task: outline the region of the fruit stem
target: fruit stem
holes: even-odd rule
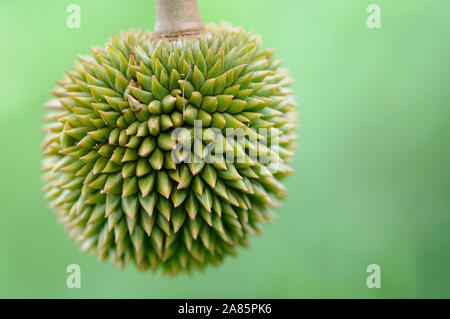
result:
[[[190,38],[197,37],[205,32],[205,28],[197,4],[197,0],[156,0],[156,11],[155,34],[159,38],[173,40],[181,38]]]

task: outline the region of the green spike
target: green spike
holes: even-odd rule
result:
[[[127,134],[125,129],[124,129],[120,131],[118,142],[120,146],[125,146],[128,142],[130,137]],[[123,116],[122,119],[124,118]]]
[[[105,122],[110,128],[115,128],[116,126],[117,119],[119,118],[120,114],[120,113],[113,111],[107,112],[99,111],[99,113],[102,118]]]
[[[106,182],[108,176],[104,174],[103,174],[99,176],[98,176],[94,181],[89,184],[89,187],[92,188],[102,190]]]
[[[90,152],[79,158],[85,163],[89,163],[94,162],[99,158],[99,154],[98,153],[94,151],[90,151]],[[55,166],[55,167],[60,168],[66,167],[68,165],[74,162],[75,160],[75,158],[67,157],[66,156],[64,160],[68,163],[66,164],[62,162],[62,161],[56,165]],[[70,160],[70,162],[67,161]]]
[[[162,111],[167,114],[172,112],[175,106],[176,102],[176,98],[170,95],[166,95],[162,100]]]
[[[204,52],[205,52],[203,48],[201,53],[199,52],[197,57],[196,64],[202,73],[206,74],[207,68],[207,66],[204,57],[202,52]],[[203,40],[201,44],[206,46],[206,45]]]
[[[168,90],[164,87],[161,84],[156,77],[157,76],[153,76],[152,79],[152,94],[156,99],[161,100],[168,94]]]
[[[149,120],[148,121],[148,126],[150,135],[155,136],[157,136],[160,132],[160,116],[150,116]]]
[[[124,180],[123,184],[122,197],[127,197],[136,194],[136,193],[138,190],[137,182],[137,178],[135,177],[129,177]]]
[[[162,215],[158,215],[156,219],[156,223],[159,229],[160,229],[164,232],[166,236],[170,236],[171,232],[171,229],[169,221]]]
[[[228,113],[233,114],[240,113],[245,109],[247,104],[245,101],[237,99],[234,99],[227,110]]]
[[[121,205],[122,208],[124,213],[132,220],[134,220],[137,214],[138,210],[138,206],[137,197],[135,196],[128,196],[130,197],[126,197],[122,198]]]
[[[136,226],[133,234],[131,237],[132,242],[137,252],[138,252],[142,249],[144,241],[144,232],[141,227],[137,226]]]
[[[212,216],[212,227],[218,232],[222,234],[225,234],[225,232],[222,220],[220,217],[221,216],[213,215]]]
[[[177,128],[183,125],[183,115],[181,113],[177,112],[173,112],[170,116],[170,118],[172,122],[174,127]]]
[[[108,161],[108,159],[103,157],[99,157],[96,161],[94,165],[93,170],[94,174],[98,174],[99,173],[104,169]],[[64,171],[64,168],[63,169]]]
[[[134,162],[129,162],[125,163],[122,167],[122,176],[124,179],[130,177],[135,176],[136,168],[136,162],[132,161]]]
[[[194,195],[193,192],[190,192],[185,201],[185,202],[184,206],[188,214],[191,219],[194,219],[197,214],[199,208],[198,205],[197,200],[196,200]]]
[[[122,241],[127,233],[127,227],[125,219],[121,219],[121,221],[114,226],[114,231],[115,243]]]
[[[142,196],[140,195],[138,196],[139,200],[140,203],[150,217],[153,215],[154,210],[156,203],[158,199],[158,195],[155,192],[151,192],[150,194],[146,196]]]
[[[140,157],[145,157],[149,156],[156,147],[156,142],[155,138],[151,137],[146,137],[142,142],[139,148],[138,153]]]
[[[214,87],[214,95],[218,95],[222,94],[227,85],[227,74],[225,73],[216,78],[215,84]]]
[[[149,92],[152,92],[152,77],[150,77],[140,73],[141,72],[136,72],[136,76],[140,86],[145,90]]]
[[[204,187],[204,183],[200,176],[194,176],[193,181],[191,185],[191,189],[196,193],[202,195],[203,193]]]
[[[217,179],[217,173],[215,169],[210,165],[205,165],[205,166],[202,171],[201,175],[207,184],[213,188],[215,187]]]
[[[106,217],[108,217],[119,205],[121,201],[121,197],[113,194],[108,194],[106,197],[105,216]]]
[[[138,183],[139,189],[143,197],[147,196],[152,190],[155,183],[155,180],[156,174],[154,171],[149,174],[143,177],[139,177],[138,179]]]
[[[218,101],[217,97],[208,96],[204,98],[201,105],[201,108],[207,112],[212,113],[213,113],[217,110],[218,106]]]
[[[108,158],[111,156],[114,149],[110,144],[105,144],[101,146],[97,153],[102,156]]]
[[[162,113],[163,107],[162,103],[161,102],[157,100],[153,100],[148,106],[148,111],[152,114],[158,115]]]
[[[169,81],[169,89],[173,90],[174,89],[178,88],[179,86],[178,81],[182,78],[176,69],[172,69],[171,76],[170,74]]]
[[[214,78],[220,74],[222,67],[222,60],[220,59],[219,58],[213,67],[209,69],[207,77],[208,77],[208,79]]]
[[[143,90],[139,88],[130,86],[130,91],[134,97],[142,103],[148,105],[153,99],[153,97],[151,93]]]
[[[173,211],[171,220],[173,228],[174,233],[176,233],[179,231],[183,224],[186,218],[186,214],[184,210],[182,208],[178,208]]]
[[[193,91],[189,100],[189,103],[197,108],[199,108],[202,104],[203,99],[203,95],[200,92],[196,91],[194,93]]]
[[[140,220],[140,224],[142,228],[143,228],[147,235],[148,236],[150,236],[152,232],[156,218],[156,214],[151,216],[149,215],[145,212],[141,212],[140,216],[141,216]]]
[[[274,123],[267,121],[266,121],[262,119],[259,119],[252,123],[251,127],[255,129],[256,130],[263,128],[271,128],[273,125],[274,127]]]
[[[227,180],[226,183],[227,185],[236,189],[242,191],[246,193],[250,191],[243,180]]]
[[[202,207],[200,209],[200,214],[205,222],[210,226],[212,226],[212,214]]]
[[[157,148],[152,152],[152,153],[149,159],[149,162],[151,166],[154,170],[159,170],[162,168],[164,160],[164,153],[161,149]]]
[[[125,131],[127,135],[136,135],[138,128],[140,124],[139,122],[133,122]]]
[[[116,174],[113,174],[109,175],[105,185],[103,191],[106,194],[121,194],[122,190],[122,182],[123,180],[120,172]]]
[[[200,89],[200,93],[201,93],[205,96],[212,96],[214,92],[215,78],[213,78],[205,81],[205,82]]]
[[[205,188],[204,192],[202,194],[196,193],[194,194],[198,197],[197,198],[204,208],[209,212],[211,212],[212,202],[213,200],[212,195],[209,189],[210,188]]]
[[[210,229],[206,227],[202,227],[200,233],[200,238],[207,249],[209,249],[211,243],[210,242]]]
[[[148,133],[148,124],[144,122],[141,122],[139,125],[136,136],[141,137],[146,137]]]
[[[136,148],[140,146],[141,140],[140,138],[134,135],[132,136],[131,136],[128,142],[125,146],[125,147],[130,148]]]
[[[224,95],[230,95],[235,96],[239,93],[240,89],[240,85],[236,85],[231,87],[226,88],[223,92]]]
[[[124,76],[119,73],[116,73],[115,82],[115,89],[122,94],[124,93],[129,84],[129,82]]]
[[[175,208],[181,205],[184,201],[188,193],[188,191],[181,189],[182,190],[177,189],[173,191],[171,195],[171,199]]]
[[[168,199],[171,193],[172,189],[172,182],[169,177],[165,171],[159,171],[157,172],[156,181],[156,188],[159,193],[163,196]]]
[[[184,113],[184,121],[189,124],[192,125],[194,125],[194,121],[197,120],[198,113],[198,109],[190,105],[188,105],[185,110]]]
[[[189,226],[189,224],[188,223],[188,227],[184,227],[183,236],[184,242],[186,247],[188,251],[191,251],[193,242],[193,239],[188,228]]]
[[[173,150],[176,144],[176,140],[172,138],[172,134],[170,133],[162,133],[164,134],[160,134],[157,141],[158,143],[158,147],[163,150],[166,151],[168,151]]]
[[[171,212],[172,208],[169,201],[165,198],[160,196],[158,197],[157,206],[158,212],[163,215],[166,219],[166,220],[170,220]]]
[[[134,161],[138,158],[138,154],[136,149],[128,148],[125,151],[125,153],[121,161],[122,162]]]
[[[221,197],[227,200],[229,200],[229,197],[227,192],[226,187],[223,181],[219,179],[218,179],[216,183],[216,187],[213,189],[215,193],[219,195]]]
[[[190,185],[192,178],[192,176],[187,165],[183,165],[180,170],[180,180],[177,189],[182,189],[186,188]]]
[[[118,128],[116,128],[111,131],[108,141],[108,143],[112,145],[116,145],[117,144],[120,132],[120,129]]]
[[[202,126],[205,127],[209,127],[211,123],[212,118],[211,115],[203,110],[199,110],[198,114],[197,119],[198,120],[202,122]]]
[[[141,177],[145,175],[151,171],[150,165],[149,164],[147,160],[142,158],[137,161],[136,170],[136,175],[137,177]]]
[[[193,84],[195,89],[198,90],[200,89],[205,81],[205,77],[204,75],[197,66],[194,66],[194,69],[192,79],[192,84]]]
[[[188,99],[190,99],[192,94],[195,90],[195,89],[190,82],[183,80],[179,80],[178,82],[182,91],[182,96]]]
[[[68,130],[64,132],[65,134],[74,138],[78,140],[81,140],[85,137],[87,132],[88,132],[88,129],[83,127],[78,127],[80,128],[74,128],[70,130]]]
[[[202,222],[201,218],[197,217],[194,219],[189,219],[188,222],[190,234],[195,241],[200,231],[201,225],[202,227]]]
[[[244,124],[236,119],[236,118],[231,115],[227,113],[222,113],[223,117],[224,116],[226,123],[226,127],[236,129],[240,128],[244,126]]]
[[[168,169],[168,174],[171,170],[175,170],[177,166],[177,165],[172,156],[171,152],[165,152],[164,155],[164,166],[163,166],[167,171]]]
[[[128,229],[129,234],[132,235],[133,235],[135,229],[137,224],[137,219],[131,219],[128,217],[126,217],[126,221]]]
[[[162,114],[160,118],[160,123],[161,131],[166,131],[174,126],[173,122],[170,116],[166,114]]]
[[[211,126],[219,129],[219,130],[223,129],[226,125],[226,121],[224,116],[220,113],[213,113],[212,115],[211,122]]]
[[[121,210],[119,209],[115,209],[108,217],[108,230],[111,231],[119,221],[121,218],[123,214]]]

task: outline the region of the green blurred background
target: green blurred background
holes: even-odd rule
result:
[[[252,249],[239,249],[239,258],[229,258],[218,268],[210,268],[204,273],[167,278],[160,274],[140,273],[131,266],[122,271],[108,263],[100,264],[88,254],[81,254],[74,242],[70,241],[43,198],[41,176],[42,104],[51,97],[48,91],[65,70],[71,68],[77,54],[88,54],[88,47],[105,43],[108,37],[122,29],[138,28],[151,29],[154,24],[154,0],[48,0],[36,1],[0,0],[0,88],[1,92],[0,115],[0,297],[49,298],[123,298],[264,298],[297,298],[450,297],[450,0],[288,0],[272,1],[250,0],[199,0],[200,9],[205,22],[225,20],[262,34],[265,47],[275,47],[296,80],[294,87],[300,104],[301,127],[294,166],[297,173],[286,182],[290,192],[275,224],[267,225],[263,238],[252,238]],[[66,266],[73,263],[80,264],[82,273],[82,289],[66,288]],[[382,268],[382,289],[366,288],[366,267],[373,262]],[[380,4],[382,11],[382,29],[370,29],[366,26],[367,6],[372,3]],[[67,6],[72,3],[81,5],[81,29],[66,28]]]

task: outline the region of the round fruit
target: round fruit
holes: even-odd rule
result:
[[[109,257],[123,266],[132,260],[141,270],[162,266],[164,271],[175,274],[182,270],[202,269],[209,264],[217,264],[228,254],[234,254],[236,245],[247,245],[248,234],[261,233],[261,225],[272,218],[271,208],[278,206],[278,200],[286,196],[286,190],[279,180],[293,172],[288,163],[293,155],[296,117],[294,100],[288,87],[292,82],[287,70],[279,68],[280,61],[274,59],[274,50],[260,48],[260,38],[230,25],[208,25],[207,32],[198,38],[180,39],[173,41],[156,39],[153,33],[133,30],[112,37],[104,48],[92,48],[92,56],[82,57],[52,93],[58,98],[46,104],[49,111],[45,118],[49,122],[45,127],[46,137],[43,145],[46,195],[72,238],[81,243],[82,250],[90,250],[102,261]]]

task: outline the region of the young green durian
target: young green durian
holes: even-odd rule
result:
[[[178,5],[191,3],[191,15],[186,15],[187,27],[180,29],[160,18],[174,13],[172,0],[158,1],[156,33],[133,30],[113,37],[104,47],[93,48],[91,56],[82,57],[53,92],[57,99],[46,104],[48,110],[45,140],[43,144],[46,196],[72,238],[79,242],[83,251],[89,250],[102,261],[109,258],[123,266],[132,260],[140,270],[161,268],[171,274],[203,268],[209,264],[219,264],[227,254],[235,254],[236,245],[247,245],[248,234],[261,234],[261,225],[273,218],[271,211],[288,194],[279,180],[292,173],[289,163],[293,155],[296,122],[295,103],[289,86],[292,82],[287,70],[279,68],[281,62],[275,59],[273,50],[261,48],[260,38],[228,24],[202,26],[195,1],[179,1]],[[224,149],[206,154],[195,146],[204,146],[213,141],[222,145]],[[173,158],[177,143],[190,147],[189,157]],[[195,126],[201,133],[192,139],[173,134],[178,128],[192,133]],[[226,131],[231,128],[240,130],[246,136],[235,141]]]

